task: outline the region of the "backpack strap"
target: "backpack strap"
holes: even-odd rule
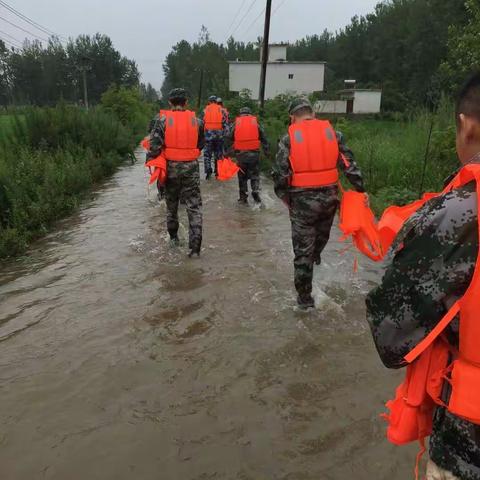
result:
[[[460,300],[454,304],[443,318],[427,336],[412,350],[403,358],[409,363],[411,363],[419,357],[441,334],[445,329],[452,321],[460,311]]]

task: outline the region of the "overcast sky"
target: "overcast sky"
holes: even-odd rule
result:
[[[265,6],[266,0],[2,0],[7,4],[36,22],[65,37],[101,32],[110,36],[116,48],[124,55],[137,61],[144,82],[151,82],[157,89],[161,86],[163,74],[162,63],[173,45],[183,39],[195,41],[203,23],[208,29],[214,42],[223,42],[235,29],[234,38],[244,41],[253,41],[264,31],[261,13]],[[334,31],[345,26],[353,15],[370,13],[379,0],[273,0],[272,13],[271,42],[292,41],[309,34],[321,33],[325,28]],[[0,37],[13,42],[31,36],[6,22],[6,20],[42,37],[42,33],[7,10],[0,5]],[[240,13],[236,15],[242,5]]]

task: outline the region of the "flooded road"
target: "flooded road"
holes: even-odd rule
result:
[[[365,322],[364,295],[380,278],[379,268],[362,259],[358,274],[352,273],[353,255],[340,253],[346,246],[338,242],[339,232],[335,228],[313,282],[317,309],[307,313],[296,311],[289,221],[286,209],[274,197],[271,184],[263,183],[264,209],[238,206],[236,182],[201,184],[204,201],[204,248],[200,259],[186,259],[186,247],[170,249],[164,223],[165,207],[147,199],[142,158],[136,165],[124,167],[94,195],[78,214],[60,223],[56,231],[34,245],[26,257],[3,265],[0,275],[0,480],[54,479],[59,480],[204,480],[208,479],[281,480],[401,480],[412,477],[415,448],[395,448],[386,443],[383,422],[377,417],[400,377],[381,367]],[[180,237],[186,238],[186,218],[183,213]]]

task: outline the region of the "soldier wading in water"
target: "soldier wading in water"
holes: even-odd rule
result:
[[[173,245],[178,245],[179,241],[178,236],[179,223],[178,218],[178,209],[180,201],[185,204],[189,223],[189,256],[200,255],[202,240],[202,201],[200,189],[200,178],[198,158],[204,145],[203,123],[196,117],[194,112],[186,110],[187,102],[187,92],[181,88],[175,88],[169,94],[169,101],[171,109],[167,111],[157,119],[151,133],[151,144],[149,157],[154,158],[162,154],[167,160],[167,178],[165,186],[165,196],[167,208],[167,228]]]
[[[344,143],[341,133],[336,133],[329,122],[316,119],[310,102],[304,98],[297,98],[290,103],[289,111],[291,123],[288,133],[280,140],[279,147],[272,173],[276,195],[288,206],[290,214],[294,255],[294,281],[298,296],[298,304],[303,310],[315,306],[312,294],[313,264],[321,264],[321,254],[328,241],[335,214],[339,205],[338,194],[338,169],[342,170],[357,191],[364,192],[363,180],[360,171],[355,162],[351,151]]]
[[[434,329],[444,316],[460,300],[460,312],[437,339],[449,347],[449,362],[455,360],[452,372],[446,376],[440,396],[441,405],[436,408],[433,420],[433,431],[430,437],[430,459],[427,469],[427,480],[480,480],[480,316],[478,305],[480,298],[480,275],[478,205],[475,180],[466,178],[459,186],[430,200],[407,221],[395,241],[393,248],[395,255],[387,269],[380,286],[367,296],[367,316],[378,352],[384,364],[390,368],[406,367],[405,356]],[[457,102],[457,153],[462,166],[460,174],[470,171],[480,171],[480,85],[480,74],[476,74],[464,85]],[[405,420],[400,427],[405,428]]]

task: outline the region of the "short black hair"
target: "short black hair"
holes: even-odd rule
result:
[[[308,106],[305,106],[300,108],[293,113],[294,116],[299,117],[300,117],[313,114],[313,108]]]
[[[173,106],[185,106],[187,102],[187,99],[184,97],[172,97],[174,98],[170,98],[169,101]]]
[[[464,114],[466,116],[475,118],[476,120],[480,122],[480,70],[471,75],[459,91],[456,104],[456,117],[458,123],[460,114]]]

